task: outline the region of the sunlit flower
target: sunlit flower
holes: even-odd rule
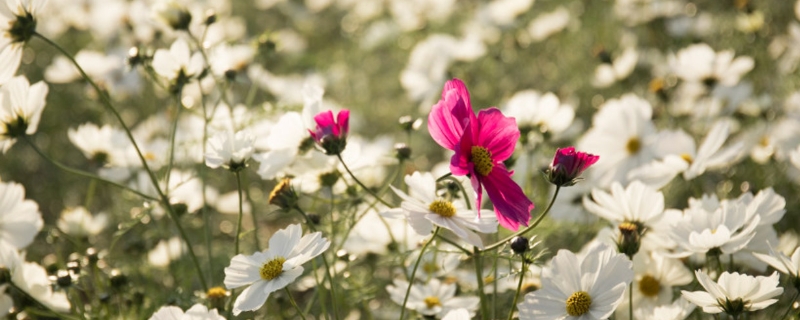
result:
[[[425,316],[433,316],[437,318],[442,317],[452,310],[459,309],[467,309],[472,315],[477,308],[479,303],[479,298],[470,296],[464,297],[455,297],[457,284],[448,283],[444,283],[435,278],[429,280],[426,284],[413,284],[406,304],[406,308],[416,311]],[[409,283],[403,280],[395,279],[392,285],[386,286],[392,300],[402,306]]]
[[[416,172],[404,178],[409,190],[409,195],[397,188],[391,187],[394,191],[403,201],[400,208],[392,209],[383,214],[392,217],[405,217],[412,228],[419,234],[425,236],[430,234],[435,224],[449,230],[471,245],[482,248],[483,244],[479,235],[474,232],[493,233],[497,231],[496,220],[492,217],[485,217],[479,218],[475,211],[461,208],[462,202],[455,203],[437,196],[436,189],[436,181],[432,174]]]
[[[65,312],[70,310],[70,303],[66,296],[65,292],[55,292],[52,285],[45,268],[34,262],[20,261],[16,268],[11,269],[13,283],[37,301],[54,310],[58,311]]]
[[[173,237],[169,239],[160,241],[152,250],[147,253],[147,258],[150,265],[157,267],[165,267],[169,266],[170,262],[179,258],[187,251],[186,245],[180,237]]]
[[[62,211],[61,216],[57,223],[59,230],[73,236],[80,237],[93,236],[99,234],[106,226],[108,222],[108,216],[105,214],[98,214],[97,216],[93,216],[86,208],[79,206],[80,207],[68,208]]]
[[[157,19],[176,30],[187,30],[192,20],[192,16],[188,9],[186,8],[177,1],[173,0],[162,0],[155,3],[153,7],[153,12]]]
[[[760,276],[755,277],[744,274],[724,272],[720,275],[718,281],[714,282],[704,271],[697,270],[695,274],[699,283],[707,291],[681,291],[684,298],[703,308],[703,312],[712,314],[724,312],[737,318],[741,313],[763,309],[778,301],[777,297],[785,290],[779,286],[779,276],[777,272],[768,277]]]
[[[47,0],[5,0],[0,2],[0,41],[0,71],[0,84],[6,83],[16,72],[21,62],[23,45],[36,33],[37,19],[37,14],[42,8]]]
[[[178,38],[171,46],[169,50],[163,49],[158,49],[153,56],[152,66],[155,72],[169,81],[173,92],[179,92],[183,86],[199,75],[203,70],[203,58],[200,52],[191,53],[189,46],[185,40]]]
[[[608,87],[618,81],[623,80],[629,76],[633,71],[638,60],[638,54],[635,48],[631,47],[625,49],[620,56],[613,60],[611,60],[607,53],[603,52],[608,60],[600,64],[595,70],[595,74],[592,83],[595,87],[602,88]]]
[[[685,320],[692,312],[696,306],[685,299],[681,297],[670,304],[661,305],[651,309],[640,308],[634,309],[634,319],[666,320]],[[628,312],[618,312],[617,315],[624,315]]]
[[[43,226],[43,220],[37,203],[31,200],[25,199],[25,190],[22,185],[12,182],[0,182],[0,246],[8,246],[18,249],[23,249],[30,245],[35,237]]]
[[[527,225],[531,217],[530,212],[534,206],[521,189],[511,178],[511,173],[502,163],[512,155],[520,134],[515,119],[504,116],[497,108],[482,109],[477,116],[473,112],[467,88],[461,80],[454,79],[447,82],[442,92],[442,98],[432,109],[429,115],[428,128],[432,137],[439,145],[455,152],[451,159],[450,168],[453,175],[458,176],[469,175],[474,189],[477,195],[476,208],[480,208],[484,186],[494,208],[498,221],[502,226],[511,230],[517,230],[520,224]]]
[[[634,256],[633,263],[633,267],[635,275],[632,286],[633,290],[633,299],[634,313],[639,312],[647,312],[659,306],[669,304],[673,299],[673,288],[691,283],[693,279],[691,271],[685,267],[681,261],[674,258],[670,258],[654,252],[643,252]],[[626,298],[618,309],[617,316],[618,318],[627,319],[628,313],[628,305],[629,301]]]
[[[532,293],[526,294],[524,302],[518,305],[520,319],[607,319],[624,298],[624,294],[627,286],[633,279],[632,263],[625,255],[617,253],[614,249],[605,245],[599,245],[590,250],[585,257],[579,258],[574,253],[561,249],[553,259],[549,268],[543,269],[542,282],[542,288]]]
[[[34,134],[37,130],[43,109],[45,106],[45,101],[48,91],[47,85],[41,81],[31,85],[24,76],[18,76],[13,78],[7,83],[0,88],[0,148],[4,153],[11,147],[18,137]]]
[[[249,256],[240,254],[233,257],[229,266],[225,268],[225,276],[224,283],[227,289],[233,289],[249,285],[238,297],[234,303],[233,312],[236,316],[243,311],[255,310],[261,307],[272,292],[283,288],[300,276],[304,270],[302,265],[327,250],[331,242],[322,237],[320,231],[302,236],[302,227],[296,223],[276,232],[269,241],[269,248],[261,252],[257,252]]]
[[[535,19],[531,20],[527,28],[528,33],[532,41],[535,42],[543,41],[550,36],[555,34],[565,29],[568,25],[570,21],[570,11],[563,6],[559,6],[555,10],[538,15]]]
[[[339,112],[335,119],[331,110],[321,112],[314,117],[316,124],[315,130],[309,130],[309,132],[316,143],[322,147],[326,154],[331,155],[335,155],[340,154],[345,149],[347,141],[347,136],[349,132],[349,110],[345,109]]]
[[[763,261],[782,273],[790,276],[796,284],[799,279],[800,281],[800,247],[796,248],[792,254],[791,258],[782,252],[776,252],[771,246],[770,248],[769,255],[755,252],[753,254],[759,259]]]
[[[172,306],[164,306],[157,310],[149,319],[152,320],[224,320],[225,318],[218,313],[217,309],[212,309],[210,310],[205,306],[201,304],[196,304],[184,312],[180,307]]]
[[[520,128],[521,134],[520,141],[524,144],[529,141],[533,143],[537,142],[543,138],[535,139],[534,135],[549,135],[562,133],[571,125],[574,119],[575,111],[573,106],[569,104],[561,102],[557,96],[551,92],[542,94],[533,90],[524,90],[514,94],[506,103],[502,108],[504,114],[515,119]]]
[[[549,168],[546,172],[547,179],[552,183],[558,186],[571,186],[575,184],[581,179],[580,174],[599,160],[599,156],[583,152],[575,151],[575,147],[567,147],[558,149]]]
[[[691,206],[683,211],[683,216],[673,224],[670,233],[671,238],[677,245],[675,252],[676,256],[685,257],[695,253],[716,255],[723,254],[727,255],[735,253],[745,247],[755,235],[756,228],[761,220],[760,215],[749,216],[746,205],[731,201],[721,203],[719,207],[711,212],[702,207],[696,206]]]
[[[69,139],[84,155],[88,159],[99,165],[119,165],[124,163],[126,159],[124,152],[130,144],[130,142],[125,135],[124,131],[114,128],[109,125],[104,125],[100,127],[92,123],[86,123],[81,125],[76,129],[70,128],[67,133]]]
[[[206,165],[212,168],[222,167],[235,172],[240,170],[247,166],[246,162],[250,158],[254,151],[254,146],[255,137],[249,131],[243,130],[235,133],[228,131],[220,132],[216,134],[208,140],[208,150],[205,156],[205,161]]]
[[[720,52],[715,52],[708,44],[702,43],[698,43],[690,46],[681,50],[674,56],[670,58],[670,63],[676,75],[684,81],[696,83],[701,83],[711,89],[718,84],[724,86],[733,86],[737,84],[743,75],[753,69],[754,65],[754,60],[750,57],[745,56],[734,59],[734,54],[733,50],[728,50]]]
[[[583,205],[590,211],[605,219],[617,224],[625,222],[635,223],[645,227],[652,228],[661,217],[664,211],[664,196],[661,192],[647,186],[638,181],[634,181],[624,189],[620,183],[616,182],[612,184],[610,193],[597,189],[592,189],[591,198],[584,198]]]

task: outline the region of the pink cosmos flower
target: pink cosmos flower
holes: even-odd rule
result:
[[[520,223],[527,226],[531,217],[530,212],[535,206],[511,178],[511,173],[502,162],[511,156],[520,135],[515,119],[503,115],[500,110],[494,107],[480,111],[476,117],[471,106],[468,90],[460,79],[452,79],[445,84],[440,101],[433,107],[428,119],[428,129],[433,139],[440,145],[455,152],[451,159],[450,167],[452,174],[458,176],[469,175],[473,187],[477,195],[476,207],[480,207],[484,187],[493,204],[498,221],[503,227],[512,230],[518,230]]]
[[[599,160],[599,156],[587,153],[575,151],[575,147],[568,147],[566,148],[561,148],[557,150],[550,168],[545,172],[547,177],[550,182],[558,186],[571,186],[581,180],[579,177],[582,172]]]
[[[339,112],[335,120],[332,110],[322,111],[313,118],[317,125],[315,131],[308,130],[315,142],[323,148],[326,154],[333,155],[340,154],[344,149],[346,145],[346,138],[349,131],[349,110],[345,109]]]

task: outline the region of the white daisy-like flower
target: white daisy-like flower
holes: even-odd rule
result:
[[[737,84],[743,75],[753,69],[754,65],[754,60],[747,56],[735,58],[733,50],[728,50],[720,52],[715,52],[708,44],[702,43],[698,43],[690,46],[679,51],[677,55],[669,57],[669,63],[676,75],[684,81],[696,83],[702,83],[711,88],[718,84],[724,86],[733,86]]]
[[[251,157],[255,150],[254,149],[255,136],[246,130],[235,132],[229,131],[220,132],[216,134],[208,140],[208,151],[205,155],[205,161],[206,165],[212,168],[217,168],[221,166],[232,171],[239,171],[246,166],[246,161]]]
[[[260,308],[266,301],[270,293],[283,288],[300,276],[304,270],[301,265],[326,251],[330,245],[330,241],[322,237],[320,232],[316,232],[303,236],[300,224],[293,224],[278,231],[269,239],[269,249],[247,256],[240,254],[233,257],[229,266],[225,268],[225,276],[224,283],[227,289],[233,289],[249,285],[237,298],[234,303],[233,314],[237,315],[243,311],[251,311]]]
[[[528,34],[533,42],[539,42],[565,29],[570,22],[571,17],[570,12],[565,6],[560,6],[550,12],[542,13],[532,20],[530,22],[527,27]]]
[[[790,276],[794,279],[800,278],[800,247],[796,248],[792,254],[791,258],[782,252],[776,252],[770,245],[769,250],[769,255],[755,252],[752,254],[782,273]]]
[[[779,300],[774,298],[782,294],[784,289],[779,286],[779,276],[776,271],[770,277],[759,276],[755,277],[745,274],[723,272],[719,277],[718,281],[714,282],[705,272],[698,269],[695,273],[698,281],[706,291],[681,291],[684,298],[703,308],[703,312],[713,314],[725,312],[735,317],[743,312],[761,310],[775,303]]]
[[[600,244],[591,249],[584,258],[580,258],[570,251],[560,250],[553,259],[549,268],[543,269],[542,282],[542,288],[525,296],[525,300],[518,305],[520,320],[533,319],[607,319],[622,301],[628,284],[632,281],[634,275],[631,262],[625,255],[618,253],[612,248],[604,244]]]
[[[35,34],[37,21],[36,15],[42,8],[47,0],[5,0],[0,2],[0,41],[0,84],[6,83],[16,72],[21,62],[23,45]]]
[[[611,186],[611,193],[598,189],[593,189],[591,193],[591,198],[585,197],[583,203],[587,210],[594,213],[599,216],[616,224],[624,222],[636,223],[651,228],[655,226],[657,221],[660,220],[664,211],[664,195],[659,191],[647,186],[639,181],[634,181],[625,188],[618,182],[614,182]]]
[[[633,299],[634,313],[639,312],[649,312],[659,306],[671,303],[673,299],[673,287],[682,286],[691,283],[693,279],[691,271],[685,267],[681,261],[653,252],[648,253],[644,252],[634,255],[633,266],[635,275],[633,285]],[[618,312],[617,317],[623,319],[628,319],[628,305],[629,301],[625,299],[618,309],[625,312]]]
[[[454,203],[448,200],[438,197],[436,193],[436,181],[431,173],[415,172],[405,177],[405,181],[408,186],[410,195],[392,186],[393,191],[403,200],[401,207],[388,210],[382,214],[388,217],[395,218],[404,217],[409,221],[409,225],[419,234],[424,236],[430,234],[434,225],[450,230],[460,238],[472,245],[480,248],[484,246],[479,235],[474,232],[493,233],[497,231],[497,221],[492,211],[484,210],[478,219],[475,211],[471,210],[458,209]]]
[[[173,237],[167,240],[161,240],[147,255],[148,262],[153,266],[163,268],[168,266],[173,261],[179,258],[188,250],[186,245],[180,237]]]
[[[218,313],[217,309],[212,309],[210,310],[205,306],[201,304],[196,304],[184,312],[180,307],[172,306],[164,306],[157,310],[149,319],[152,320],[224,320],[225,318]]]
[[[547,133],[552,134],[558,134],[564,131],[572,124],[575,113],[574,108],[571,104],[562,103],[556,95],[550,92],[542,94],[534,90],[524,90],[514,94],[503,107],[502,110],[505,115],[515,118],[522,134],[533,134],[537,132],[541,134]],[[530,137],[521,137],[522,139],[526,138],[530,139]]]
[[[680,257],[685,257],[694,253],[709,254],[733,254],[745,247],[753,238],[761,219],[760,215],[748,215],[747,206],[737,201],[726,201],[720,203],[719,207],[712,211],[707,210],[699,205],[691,206],[683,211],[682,217],[673,223],[670,233],[672,240],[676,243],[675,256]]]
[[[47,85],[41,81],[31,85],[24,76],[18,76],[13,78],[7,83],[0,88],[0,149],[5,153],[13,144],[17,137],[34,134],[37,130],[43,109],[45,106],[45,101],[48,91]]]
[[[224,43],[214,48],[210,55],[210,66],[212,71],[216,76],[220,77],[224,76],[230,78],[234,77],[238,73],[243,72],[252,61],[255,54],[255,50],[251,46],[243,45],[230,46]]]
[[[188,43],[180,37],[171,45],[170,50],[160,49],[156,51],[153,57],[152,66],[155,72],[167,79],[173,84],[182,86],[201,73],[203,69],[203,58],[200,52],[191,53]]]
[[[425,316],[432,316],[440,318],[446,315],[449,311],[459,309],[467,309],[472,316],[480,303],[479,298],[471,296],[463,297],[456,297],[457,285],[450,283],[444,283],[437,279],[433,278],[425,284],[413,284],[409,293],[408,300],[406,304],[407,309],[414,310]],[[392,300],[402,306],[409,283],[403,280],[395,279],[392,285],[386,286]]]
[[[634,319],[665,320],[685,320],[692,312],[696,306],[688,301],[681,297],[670,304],[661,305],[651,309],[646,309],[640,308],[634,310]],[[626,314],[628,312],[622,312],[617,314],[620,315]]]
[[[16,268],[11,269],[12,277],[12,282],[19,288],[24,291],[37,301],[54,310],[62,312],[66,312],[70,310],[70,304],[65,292],[55,292],[45,268],[34,262],[26,262],[20,261]]]
[[[616,59],[605,61],[596,68],[592,85],[599,88],[606,88],[618,81],[623,80],[629,76],[633,71],[638,61],[638,53],[634,47],[628,47]]]
[[[130,145],[130,140],[127,139],[124,132],[109,125],[104,125],[100,127],[92,123],[86,123],[81,125],[76,129],[70,128],[67,133],[69,139],[84,155],[88,159],[96,162],[100,165],[108,165],[110,166],[126,164],[126,151]]]
[[[8,246],[18,249],[23,249],[32,243],[33,240],[43,226],[43,220],[37,203],[31,200],[25,199],[25,191],[23,186],[17,183],[11,182],[8,183],[0,182],[0,246]]]
[[[99,234],[106,226],[108,222],[108,216],[102,213],[95,216],[92,215],[85,207],[79,206],[80,207],[68,208],[62,211],[61,216],[57,223],[59,230],[73,236],[80,237],[93,236]]]

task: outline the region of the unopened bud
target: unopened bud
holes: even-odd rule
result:
[[[528,249],[529,241],[526,237],[519,236],[512,238],[510,245],[511,249],[517,254],[521,254],[525,253]]]

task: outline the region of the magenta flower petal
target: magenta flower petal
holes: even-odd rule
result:
[[[339,154],[346,147],[346,137],[349,131],[349,110],[345,109],[340,111],[334,120],[333,112],[329,110],[321,112],[314,117],[316,124],[315,130],[309,130],[310,135],[315,141],[319,145],[325,150],[326,154]]]
[[[520,132],[514,118],[507,117],[498,109],[494,107],[480,111],[477,118],[480,130],[477,135],[477,144],[486,148],[491,154],[493,160],[497,162],[505,161],[512,155],[518,140],[520,136]]]
[[[344,109],[339,112],[337,116],[337,130],[340,132],[336,135],[340,135],[345,136],[349,134],[349,111],[348,109]]]
[[[428,129],[433,139],[440,145],[448,149],[453,150],[461,138],[468,123],[475,117],[470,105],[468,93],[461,92],[457,85],[451,85],[455,87],[448,89],[447,85],[442,93],[442,98],[432,109],[428,121]],[[449,84],[456,80],[450,80]]]
[[[521,224],[527,226],[531,218],[530,212],[534,209],[534,204],[527,197],[519,186],[511,178],[511,173],[501,163],[493,168],[492,172],[481,180],[494,207],[497,218],[500,225],[510,230],[516,231]]]
[[[574,146],[558,149],[550,166],[546,173],[547,177],[550,182],[559,186],[569,186],[573,185],[580,180],[580,174],[599,160],[599,156],[594,155],[587,153],[575,151]]]

